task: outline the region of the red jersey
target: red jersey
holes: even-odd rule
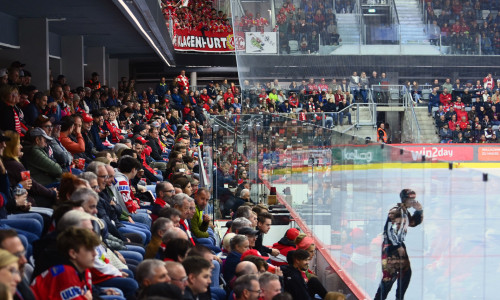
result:
[[[457,113],[464,107],[466,106],[461,102],[453,102],[452,105]]]
[[[448,122],[449,128],[451,131],[455,131],[456,130],[456,126],[459,126],[459,123],[457,122],[455,122],[451,120]]]
[[[318,86],[317,86],[320,92],[322,91],[326,91],[324,92],[328,91],[329,88],[327,84],[318,84]]]
[[[50,268],[35,278],[31,286],[34,295],[37,300],[68,300],[73,299],[84,300],[88,299],[84,295],[90,290],[92,290],[92,281],[89,269],[85,270],[83,274],[79,274],[73,266],[69,265],[58,265]]]
[[[181,89],[189,89],[189,81],[187,77],[187,76],[186,76],[181,75],[177,76],[177,81]]]
[[[313,91],[318,91],[318,86],[315,84],[308,84],[307,86],[307,90],[310,95],[312,92]]]
[[[443,92],[440,96],[440,101],[443,106],[448,106],[451,101],[451,94],[449,94],[449,93],[445,95]]]

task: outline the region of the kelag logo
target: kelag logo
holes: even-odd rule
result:
[[[352,150],[344,149],[343,152],[343,156],[344,160],[363,161],[367,163],[373,162],[372,161],[373,157],[373,153],[369,151],[361,151],[357,149],[356,150]]]
[[[382,155],[381,150],[379,146],[374,147],[370,146],[368,147],[355,147],[333,148],[332,151],[332,158],[340,164],[351,164],[349,163],[357,164],[361,164],[376,163],[382,161]]]

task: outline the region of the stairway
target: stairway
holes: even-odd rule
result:
[[[335,126],[333,130],[345,133],[356,137],[363,140],[367,137],[370,137],[372,141],[376,141],[376,128],[372,125],[361,125],[357,127],[353,127],[349,129],[350,125],[347,124],[347,118],[344,118],[344,126]],[[351,116],[353,124],[362,123],[369,123],[371,120],[371,114],[368,107],[360,107],[359,118],[358,122],[356,122],[357,115],[356,111],[351,109]]]
[[[397,12],[399,18],[401,35],[401,43],[404,44],[414,43],[419,44],[430,44],[427,36],[424,30],[425,28],[420,11],[418,4],[418,0],[395,0],[395,4]]]
[[[341,40],[343,41],[339,44],[355,44],[360,45],[360,27],[355,14],[336,14],[337,24],[337,30]]]
[[[409,142],[410,143],[439,143],[439,137],[435,126],[434,119],[430,116],[428,116],[428,107],[414,107],[415,112],[418,122],[420,129],[420,141],[416,141],[417,134],[410,132],[411,128],[407,128],[407,123],[405,119],[403,123],[402,142],[405,143]],[[405,115],[405,118],[411,118],[412,114],[408,111]]]

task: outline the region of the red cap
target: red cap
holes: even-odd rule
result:
[[[92,116],[86,113],[84,113],[83,112],[82,117],[83,122],[89,123],[93,121],[93,120]]]
[[[288,239],[294,241],[300,233],[298,229],[296,228],[291,228],[287,230],[285,236]]]
[[[250,256],[250,255],[259,257],[264,259],[267,260],[270,258],[268,257],[263,256],[255,249],[249,249],[243,253],[241,257],[241,262],[246,256]]]
[[[142,137],[137,137],[136,140],[137,141],[143,144],[143,145],[147,143],[147,141]]]

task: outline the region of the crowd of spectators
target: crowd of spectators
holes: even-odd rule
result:
[[[479,54],[480,49],[482,55],[500,55],[500,13],[497,13],[500,8],[495,1],[473,1],[447,0],[443,1],[439,0],[430,0],[425,2],[427,13],[427,18],[429,25],[429,34],[432,43],[437,45],[441,37],[441,44],[445,46],[451,46],[451,54]]]
[[[195,30],[200,31],[203,36],[205,32],[213,32],[232,33],[233,29],[230,21],[227,16],[227,14],[222,11],[217,11],[214,6],[212,1],[208,0],[180,1],[171,0],[173,1],[162,0],[160,4],[168,26],[171,19],[173,23],[174,30]]]
[[[263,246],[263,235],[269,231],[273,217],[264,205],[255,205],[250,196],[250,183],[247,177],[248,163],[243,155],[221,149],[219,167],[214,173],[215,185],[221,202],[220,212],[233,218],[222,244],[218,242],[209,210],[214,208],[209,202],[212,192],[199,185],[200,168],[197,158],[202,148],[204,116],[202,109],[211,99],[204,90],[199,96],[189,90],[189,81],[183,72],[169,85],[163,77],[156,87],[137,93],[134,80],[121,79],[116,89],[102,84],[96,72],[82,87],[70,87],[63,74],[51,81],[50,91],[39,91],[31,82],[31,75],[23,63],[15,62],[9,68],[0,70],[0,251],[0,291],[15,299],[151,299],[209,299],[224,300],[233,293],[235,299],[312,299],[316,296],[327,299],[346,299],[336,293],[328,293],[308,266],[315,249],[313,240],[293,228],[272,247]],[[223,82],[226,98],[241,94],[236,85]],[[208,88],[213,92],[214,87],[211,83]]]
[[[475,86],[472,81],[468,81],[463,85],[458,78],[453,85],[448,77],[444,83],[440,83],[436,78],[432,85],[428,104],[429,116],[433,115],[436,127],[439,133],[441,143],[498,143],[498,127],[495,131],[494,126],[500,125],[500,116],[497,112],[500,107],[500,91],[498,88],[498,83],[492,78],[492,74],[489,74],[481,80],[477,80]],[[437,110],[431,109],[437,106]]]
[[[280,37],[280,53],[289,54],[291,50],[289,46],[289,41],[296,41],[299,50],[303,53],[314,53],[319,51],[319,45],[338,45],[341,40],[337,31],[337,22],[333,7],[331,2],[311,1],[301,1],[297,9],[291,0],[287,0],[277,11],[276,21]]]

